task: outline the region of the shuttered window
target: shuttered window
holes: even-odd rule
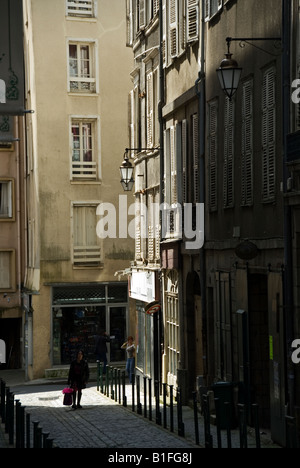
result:
[[[211,210],[217,210],[217,122],[218,108],[217,101],[213,101],[209,103],[209,134],[208,136],[209,156],[209,205]]]
[[[170,57],[173,58],[177,56],[178,52],[178,0],[170,0],[169,3],[169,39],[170,53]]]
[[[15,279],[15,250],[1,250],[0,253],[0,290],[11,290],[16,288]]]
[[[72,180],[95,180],[97,177],[97,167],[95,145],[95,133],[96,123],[94,120],[80,119],[72,119],[71,125],[72,145],[72,171],[71,176]]]
[[[188,42],[192,42],[198,39],[199,31],[199,9],[198,0],[187,0],[187,12],[186,16],[187,26],[187,40]]]
[[[224,128],[224,152],[223,175],[223,195],[224,207],[232,207],[234,203],[234,111],[235,107],[234,100],[230,100],[226,96],[225,105]]]
[[[13,180],[1,180],[0,178],[0,220],[3,220],[12,219],[14,215],[13,204]]]
[[[253,201],[253,80],[251,79],[243,83],[242,96],[242,150],[241,173],[241,177],[242,191],[241,195],[242,199],[242,205],[247,206],[252,205]]]
[[[77,205],[73,204],[73,262],[74,266],[99,266],[101,262],[101,251],[96,231],[96,205]]]
[[[90,17],[94,17],[95,15],[95,0],[67,0],[67,15],[70,16]]]
[[[276,143],[276,99],[275,80],[276,76],[275,72],[275,68],[272,67],[265,72],[263,76],[262,99],[262,201],[273,201],[275,197],[275,186],[276,178],[275,173]]]
[[[96,93],[96,82],[94,61],[94,53],[95,45],[92,43],[85,43],[73,42],[69,44],[68,52],[69,54],[68,61],[69,59],[69,86],[68,90],[73,93]]]
[[[209,21],[222,7],[223,5],[223,0],[205,0],[205,21]]]
[[[199,203],[199,169],[199,143],[198,120],[198,115],[194,114],[192,117],[192,147],[193,169],[193,189],[192,200],[194,204]]]

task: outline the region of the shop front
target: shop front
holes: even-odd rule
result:
[[[52,359],[53,365],[68,365],[75,356],[79,349],[83,350],[89,362],[96,362],[95,347],[97,337],[104,331],[112,338],[108,346],[108,363],[116,363],[125,361],[125,355],[121,347],[127,336],[128,322],[128,290],[127,283],[100,283],[85,285],[79,284],[57,285],[52,288],[52,318],[53,354]]]
[[[130,286],[130,298],[135,299],[136,319],[136,334],[135,338],[136,350],[136,374],[145,377],[151,378],[154,384],[154,380],[161,380],[161,338],[162,334],[161,327],[161,317],[159,301],[159,292],[157,272],[144,270],[145,271],[134,271],[131,273]],[[149,308],[153,303],[158,306]]]

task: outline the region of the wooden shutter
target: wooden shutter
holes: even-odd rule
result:
[[[172,205],[177,203],[177,176],[176,161],[175,140],[175,128],[173,125],[170,129],[170,157],[171,179],[171,198],[170,200]]]
[[[214,101],[209,104],[209,199],[210,209],[215,210],[217,207],[217,120],[218,110],[217,101]]]
[[[177,57],[178,53],[178,0],[170,0],[169,3],[169,37],[170,55],[172,58]]]
[[[143,29],[146,25],[146,0],[138,0],[139,2],[139,29]]]
[[[188,147],[188,125],[187,120],[183,120],[182,123],[182,139],[181,137],[182,143],[182,199],[183,203],[187,203],[188,201],[187,185],[188,169],[187,161]]]
[[[262,197],[263,201],[269,201],[274,199],[275,195],[275,172],[276,130],[276,112],[275,105],[276,101],[275,88],[275,69],[271,68],[265,72],[263,77],[262,98],[262,165],[263,163],[262,172],[263,176]]]
[[[192,117],[192,139],[193,161],[193,203],[196,203],[195,204],[199,202],[199,143],[198,120],[198,116],[199,115],[195,114]]]
[[[199,31],[199,11],[198,0],[187,0],[187,12],[186,16],[187,26],[187,40],[188,42],[192,42],[198,39]]]
[[[153,129],[154,125],[153,110],[153,74],[152,72],[147,75],[146,93],[146,97],[147,117],[146,115],[147,123],[147,147],[149,148],[153,146]]]
[[[132,46],[133,42],[133,8],[132,1],[134,0],[126,0],[126,29],[127,35],[126,42],[126,46]]]
[[[253,81],[252,79],[243,83],[242,108],[242,164],[241,168],[242,196],[242,206],[251,205],[253,202]]]
[[[232,207],[234,202],[234,106],[234,101],[226,97],[225,106],[225,118],[224,141],[224,159],[223,186],[223,193],[224,207]]]

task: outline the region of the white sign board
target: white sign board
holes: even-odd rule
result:
[[[150,271],[148,272],[132,272],[131,278],[130,291],[130,297],[147,303],[155,300],[155,273]]]

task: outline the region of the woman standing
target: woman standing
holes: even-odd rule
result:
[[[83,351],[79,350],[76,359],[71,363],[69,373],[68,380],[68,384],[73,390],[73,402],[72,409],[81,408],[83,407],[80,404],[82,393],[82,389],[86,388],[87,383],[89,378],[89,369],[88,364],[84,357]],[[77,407],[76,404],[76,393],[78,393],[77,402]]]
[[[127,355],[126,370],[129,376],[129,382],[132,383],[132,375],[134,374],[135,364],[135,346],[133,342],[133,338],[132,336],[128,336],[127,342],[123,343],[123,344],[120,349],[126,349]]]

